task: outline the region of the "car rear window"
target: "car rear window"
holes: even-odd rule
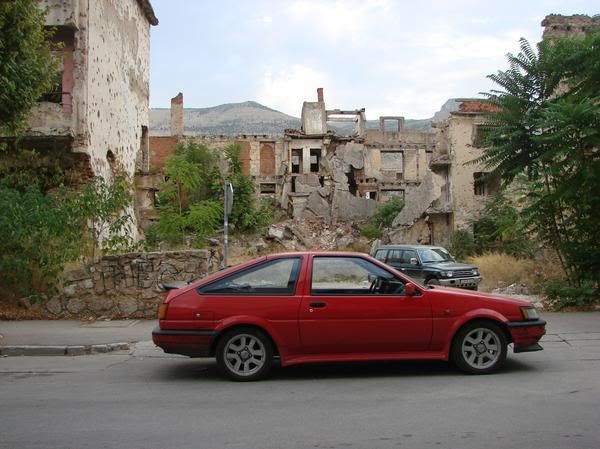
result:
[[[283,295],[294,295],[300,266],[300,258],[283,258],[267,261],[262,263],[232,274],[209,284],[199,288],[198,292],[202,294],[252,295],[262,295],[266,294]]]

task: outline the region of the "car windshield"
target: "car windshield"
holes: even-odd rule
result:
[[[426,249],[419,249],[419,254],[422,263],[445,262],[454,261],[451,255],[445,249],[441,248],[428,248]]]

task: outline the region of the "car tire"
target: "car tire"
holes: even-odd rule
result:
[[[430,278],[432,279],[427,280],[426,285],[440,285],[440,284],[439,280],[435,278]]]
[[[273,359],[273,344],[267,334],[257,329],[249,327],[239,327],[227,332],[220,338],[216,348],[216,355],[217,365],[220,372],[231,380],[240,381],[255,381],[265,378],[270,371]]]
[[[494,372],[500,369],[505,362],[507,354],[507,338],[503,330],[497,325],[488,321],[474,321],[464,326],[458,332],[453,341],[451,357],[456,366],[462,371],[471,374],[486,374]]]

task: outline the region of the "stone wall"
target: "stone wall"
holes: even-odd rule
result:
[[[62,292],[44,304],[49,314],[58,318],[97,318],[101,317],[118,318],[155,318],[158,305],[165,295],[159,284],[171,281],[184,281],[200,278],[217,269],[219,265],[218,259],[210,250],[190,250],[184,251],[140,253],[133,253],[110,256],[105,256],[81,269],[67,272]]]

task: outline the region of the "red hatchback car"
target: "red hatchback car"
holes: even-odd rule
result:
[[[214,274],[184,287],[169,291],[159,309],[159,325],[153,332],[153,342],[166,352],[196,357],[216,357],[219,370],[231,379],[242,381],[255,380],[267,376],[274,357],[279,356],[282,366],[313,362],[420,359],[452,360],[463,372],[485,374],[499,369],[506,359],[508,343],[514,343],[514,352],[538,351],[542,349],[538,342],[545,332],[545,323],[529,303],[487,294],[437,286],[422,286],[403,274],[365,254],[338,252],[303,252],[269,255]]]

